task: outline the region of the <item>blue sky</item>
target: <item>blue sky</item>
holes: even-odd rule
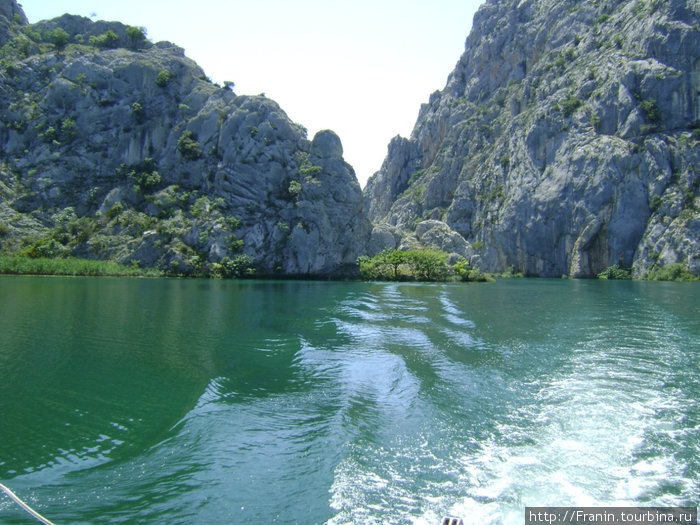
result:
[[[114,20],[145,27],[151,41],[168,40],[184,48],[187,56],[195,60],[215,82],[234,81],[237,94],[265,94],[279,103],[291,119],[308,128],[310,137],[319,129],[333,129],[343,141],[345,160],[353,165],[361,185],[381,166],[390,139],[397,134],[409,136],[422,103],[427,102],[430,93],[444,87],[448,75],[460,57],[480,0],[133,0],[25,0],[21,3],[31,23],[69,13],[105,20]]]

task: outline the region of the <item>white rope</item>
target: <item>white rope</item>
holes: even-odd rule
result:
[[[52,522],[45,518],[35,511],[28,505],[13,493],[11,490],[1,483],[0,484],[0,489],[4,492],[16,503],[23,509],[33,517],[45,525],[54,525]]]

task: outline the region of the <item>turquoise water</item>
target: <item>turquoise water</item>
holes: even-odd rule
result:
[[[0,480],[57,525],[65,523],[331,523],[439,523],[443,515],[462,516],[466,523],[522,524],[524,506],[567,505],[696,505],[700,499],[700,284],[550,280],[507,280],[485,285],[230,281],[141,279],[5,277],[0,278]],[[0,523],[20,524],[33,522],[6,497],[0,494]]]

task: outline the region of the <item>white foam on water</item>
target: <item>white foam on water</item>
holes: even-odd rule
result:
[[[678,433],[671,415],[681,402],[660,395],[657,380],[638,381],[636,389],[622,390],[603,376],[594,380],[584,371],[576,369],[568,377],[553,381],[540,391],[540,403],[533,404],[521,419],[499,426],[499,435],[481,444],[475,452],[464,455],[456,466],[435,454],[434,468],[458,471],[453,487],[430,484],[422,486],[423,493],[407,493],[412,485],[398,483],[390,470],[382,476],[366,473],[361,465],[346,463],[338,470],[332,492],[332,507],[340,512],[330,523],[376,523],[377,516],[368,501],[382,493],[388,509],[399,499],[412,501],[408,509],[421,509],[421,515],[403,516],[415,524],[434,523],[442,515],[456,515],[474,523],[497,524],[522,524],[525,506],[566,505],[584,506],[615,505],[622,506],[653,502],[679,505],[693,490],[692,480],[684,479],[683,464],[671,456],[640,460],[636,457],[644,451],[647,436],[660,430]],[[682,485],[685,496],[669,495],[664,487],[671,479]],[[509,443],[509,436],[522,435],[522,444]],[[356,512],[363,508],[370,510],[364,522]],[[520,428],[536,421],[542,422],[533,428]],[[417,456],[418,451],[402,451]],[[394,511],[388,511],[390,516],[400,516]],[[424,457],[429,449],[421,451]]]
[[[447,297],[447,293],[443,292],[440,296],[440,301],[443,311],[442,317],[450,323],[458,326],[462,328],[467,327],[474,327],[475,325],[473,321],[469,319],[466,313],[457,307],[457,305]]]
[[[409,522],[418,525],[439,523],[443,516],[460,516],[466,523],[522,525],[525,506],[686,505],[697,496],[698,482],[688,475],[682,453],[676,455],[673,442],[687,442],[694,426],[676,415],[695,413],[699,401],[687,397],[682,388],[670,388],[667,382],[678,382],[677,363],[681,357],[683,337],[668,339],[666,327],[636,326],[631,322],[625,333],[608,334],[592,326],[587,336],[568,347],[532,351],[532,355],[565,355],[550,374],[513,383],[512,391],[523,398],[511,414],[498,413],[491,437],[461,441],[457,433],[443,439],[439,430],[445,424],[436,418],[433,430],[421,436],[407,436],[379,450],[366,442],[337,466],[331,491],[331,507],[337,511],[330,524]],[[436,367],[441,380],[453,387],[471,376],[477,385],[508,381],[508,362],[480,373],[489,373],[488,379],[474,375],[479,371],[444,358],[444,349],[436,348],[433,353],[445,361]],[[439,298],[446,324],[433,328],[446,336],[448,342],[468,350],[480,344],[469,333],[471,323],[444,292]],[[431,332],[383,326],[360,340],[382,346],[391,334],[391,342],[429,344]],[[457,389],[460,395],[482,395],[479,390]],[[512,355],[516,360],[525,348],[513,346]],[[357,339],[357,327],[347,325],[347,333]],[[425,397],[415,392],[414,403]],[[510,355],[505,347],[502,355]]]
[[[697,401],[663,395],[659,376],[651,372],[646,378],[636,377],[636,381],[625,388],[608,381],[605,374],[593,378],[586,370],[596,369],[591,362],[574,371],[568,377],[554,381],[540,393],[546,404],[532,407],[531,418],[544,423],[529,436],[534,443],[515,447],[501,444],[497,438],[483,444],[479,453],[464,457],[463,462],[469,466],[462,479],[467,497],[450,508],[452,513],[480,523],[523,523],[522,509],[526,506],[559,505],[593,506],[602,505],[631,505],[654,502],[669,505],[687,503],[692,496],[693,482],[685,476],[683,462],[674,458],[672,454],[640,460],[636,458],[645,452],[648,437],[664,432],[674,435],[683,434],[684,430],[673,428],[677,422],[672,414],[686,412],[688,405]],[[668,493],[665,487],[670,481],[681,487],[682,494]],[[508,427],[500,429],[505,436]],[[476,476],[476,483],[469,481]]]

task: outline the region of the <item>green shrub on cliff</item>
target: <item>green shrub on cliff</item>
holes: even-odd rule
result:
[[[300,194],[301,193],[303,188],[301,184],[297,181],[296,180],[292,180],[289,185],[287,190],[289,194],[292,198],[297,198]]]
[[[166,87],[170,82],[175,74],[167,70],[161,70],[158,74],[156,78],[156,84],[160,87]]]
[[[202,154],[201,146],[196,140],[196,136],[193,132],[186,130],[179,139],[177,145],[178,150],[183,157],[188,160],[195,160],[201,158]]]
[[[576,97],[573,94],[569,93],[565,99],[561,103],[562,110],[565,116],[570,117],[583,103]]]
[[[646,99],[640,102],[640,108],[644,114],[645,118],[650,122],[656,124],[661,121],[661,114],[655,99],[651,98],[650,99]]]
[[[56,28],[47,35],[50,40],[54,45],[58,51],[63,50],[68,43],[70,39],[70,35],[66,31],[61,28]]]
[[[146,37],[146,29],[142,27],[130,26],[126,26],[126,33],[129,40],[129,45],[132,49],[136,49],[145,41]]]
[[[145,110],[142,104],[138,102],[134,102],[130,107],[130,109],[137,123],[143,123],[145,120]]]
[[[89,43],[96,47],[104,49],[112,49],[118,47],[119,37],[113,30],[109,30],[102,34],[102,35],[90,37]]]

